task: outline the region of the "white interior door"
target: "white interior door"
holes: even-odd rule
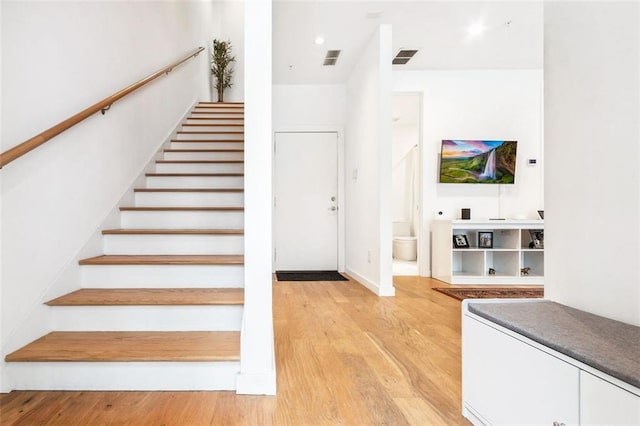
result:
[[[277,270],[338,270],[338,205],[337,134],[332,132],[322,133],[290,133],[275,133],[275,198],[274,202],[275,230],[275,245],[274,262]]]

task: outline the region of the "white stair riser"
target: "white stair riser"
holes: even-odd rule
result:
[[[244,156],[244,152],[164,152],[164,160],[243,160]]]
[[[83,288],[174,288],[178,287],[197,288],[242,288],[244,284],[244,265],[86,265],[81,267],[81,280]]]
[[[121,227],[131,229],[212,229],[216,228],[229,229],[243,229],[244,225],[244,213],[241,211],[171,211],[123,211],[121,214]]]
[[[193,116],[186,119],[185,122],[187,124],[223,124],[240,125],[244,125],[244,120],[242,119],[238,120],[239,117],[232,115],[228,115],[225,117],[216,117],[212,115],[197,114]],[[235,127],[243,128],[239,126],[231,126]],[[198,118],[192,118],[196,116]]]
[[[244,173],[244,163],[156,163],[156,172],[159,173]]]
[[[241,142],[210,142],[212,143],[204,142],[172,142],[170,145],[170,149],[179,149],[183,150],[190,149],[244,149],[244,142],[240,141]]]
[[[186,125],[182,126],[182,130],[191,131],[204,131],[227,132],[231,132],[244,131],[243,126],[233,125],[220,125],[224,123],[219,123],[215,122],[213,123],[203,122],[195,123],[191,122],[190,124],[198,124],[196,125]],[[233,124],[238,124],[237,122]]]
[[[104,253],[108,255],[114,254],[127,255],[165,255],[169,254],[182,255],[214,255],[243,254],[244,246],[242,235],[103,235]]]
[[[177,133],[174,139],[177,140],[193,139],[198,140],[244,140],[244,134],[240,133]],[[186,130],[189,131],[196,131],[194,130]]]
[[[16,362],[7,365],[14,390],[63,390],[110,391],[192,391],[235,390],[237,376],[240,370],[240,362]]]
[[[239,107],[214,107],[214,108],[203,106],[197,106],[192,110],[195,112],[219,113],[232,112],[243,112],[245,108]]]
[[[181,207],[185,206],[194,207],[242,207],[244,196],[243,192],[214,192],[210,193],[206,192],[137,192],[135,195],[135,206],[164,207]]]
[[[51,308],[51,321],[52,329],[58,331],[237,331],[241,329],[243,305],[214,305],[206,306],[197,306],[56,306]]]
[[[233,188],[242,189],[244,184],[244,180],[243,176],[186,176],[178,177],[156,176],[151,176],[146,178],[146,187],[149,188]]]
[[[238,118],[244,118],[244,114],[239,114],[230,112],[216,113],[212,113],[210,109],[199,109],[191,113],[191,117],[205,118],[209,118],[215,120],[219,120],[229,118],[237,119]],[[241,120],[233,120],[235,123]]]

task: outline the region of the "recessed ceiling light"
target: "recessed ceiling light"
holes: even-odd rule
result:
[[[476,21],[468,27],[467,32],[467,34],[471,37],[476,37],[482,34],[486,29],[485,24],[481,21]]]
[[[325,40],[322,36],[317,36],[315,39],[315,43],[316,45],[320,45],[324,44]]]

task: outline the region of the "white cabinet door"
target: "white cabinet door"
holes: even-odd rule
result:
[[[640,425],[640,397],[618,387],[591,374],[581,371],[580,374],[581,389],[580,396],[580,415],[581,423],[585,425]]]
[[[579,422],[579,370],[575,367],[466,315],[463,318],[463,403],[491,425],[545,424],[550,426],[556,422],[569,426]]]

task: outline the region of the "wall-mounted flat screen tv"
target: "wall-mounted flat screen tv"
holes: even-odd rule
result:
[[[515,178],[517,141],[483,140],[443,140],[441,150],[439,183],[503,184],[514,184]]]

